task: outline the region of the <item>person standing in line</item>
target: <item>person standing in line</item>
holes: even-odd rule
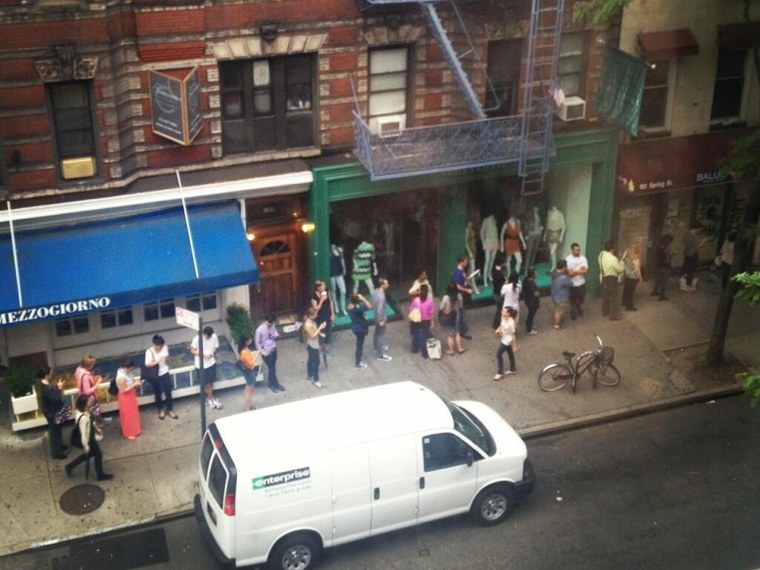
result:
[[[368,367],[363,358],[363,351],[365,338],[368,332],[368,324],[366,320],[365,312],[373,307],[362,295],[357,293],[352,296],[348,308],[349,316],[351,320],[351,329],[356,337],[355,367],[362,369]]]
[[[683,258],[682,276],[679,280],[681,290],[688,293],[696,292],[696,287],[698,279],[694,276],[697,268],[699,255],[699,248],[707,239],[700,240],[697,234],[701,228],[701,225],[697,223],[692,225],[683,235],[683,245],[684,249]]]
[[[471,336],[467,334],[468,328],[465,311],[465,299],[464,295],[472,295],[473,291],[467,284],[468,281],[466,271],[468,264],[468,258],[465,256],[459,256],[456,268],[452,275],[452,280],[456,285],[458,293],[457,298],[457,323],[458,331],[461,337],[467,340],[472,340]]]
[[[244,412],[256,409],[252,404],[252,397],[255,387],[256,378],[258,373],[258,366],[257,364],[258,354],[251,349],[253,342],[252,336],[245,334],[240,337],[238,342],[239,352],[239,368],[241,369],[245,381],[244,396]]]
[[[540,306],[540,292],[535,282],[536,273],[534,268],[530,267],[523,282],[523,298],[528,311],[526,322],[526,330],[528,335],[536,335],[538,332],[534,327],[534,318]]]
[[[113,475],[103,472],[102,455],[96,436],[97,433],[102,433],[94,423],[91,413],[89,400],[87,396],[82,395],[77,398],[76,403],[75,426],[79,428],[83,452],[72,461],[65,465],[65,470],[67,477],[71,477],[73,469],[78,465],[87,461],[90,457],[94,457],[95,469],[98,481],[104,481],[113,479]]]
[[[724,290],[726,286],[731,273],[734,259],[734,249],[736,237],[736,232],[732,232],[728,234],[721,247],[720,252],[716,260],[716,264],[720,268],[722,287]]]
[[[568,275],[571,279],[573,284],[570,290],[569,305],[570,303],[570,316],[572,320],[576,320],[577,316],[583,316],[583,312],[582,305],[585,300],[586,294],[586,274],[588,271],[588,262],[586,257],[581,254],[581,246],[577,243],[571,243],[571,252],[566,258],[568,270]]]
[[[88,354],[81,359],[80,364],[75,371],[75,377],[77,381],[78,391],[78,395],[87,396],[89,413],[98,427],[102,428],[103,424],[111,421],[111,418],[103,418],[97,398],[97,390],[103,380],[102,376],[94,374],[94,365],[96,360],[94,356]]]
[[[322,329],[324,333],[318,340],[322,339],[325,353],[329,356],[333,356],[333,352],[331,348],[332,340],[332,325],[336,317],[334,304],[326,285],[323,281],[316,280],[314,288],[314,292],[311,298],[311,307],[317,311],[316,316],[316,321],[317,325],[325,325]]]
[[[320,353],[320,337],[324,336],[323,332],[326,326],[326,322],[317,323],[317,309],[311,306],[305,316],[303,329],[306,342],[307,354],[307,379],[315,388],[323,388],[319,380]]]
[[[386,292],[389,286],[389,281],[383,277],[378,280],[378,285],[374,290],[371,298],[375,321],[375,328],[373,336],[373,345],[375,356],[378,360],[385,361],[393,360],[391,356],[387,354],[388,347],[385,344],[385,336],[387,320],[386,301]]]
[[[277,356],[277,351],[276,340],[280,337],[276,327],[276,316],[272,313],[268,313],[265,317],[265,321],[261,323],[255,332],[254,340],[256,349],[259,351],[267,367],[268,373],[268,387],[274,393],[285,391],[285,388],[279,383],[276,370]]]
[[[446,354],[450,356],[455,356],[455,347],[460,355],[465,352],[457,326],[456,303],[458,292],[455,284],[452,281],[447,288],[446,293],[441,299],[440,306],[439,320],[447,338],[447,349]]]
[[[219,343],[218,338],[211,326],[205,326],[202,331],[203,337],[203,388],[205,395],[207,406],[212,409],[222,409],[222,403],[213,397],[213,384],[216,378],[216,365],[215,354],[219,347]],[[199,347],[199,335],[195,336],[191,344],[191,352],[195,357],[195,367],[200,379],[201,361]],[[176,420],[176,416],[172,413],[168,414]]]
[[[615,245],[612,240],[608,240],[605,245],[604,249],[599,256],[599,264],[602,288],[602,316],[609,316],[610,320],[614,321],[623,319],[618,303],[618,290],[619,280],[624,271],[623,264],[614,253]]]
[[[513,272],[509,276],[508,280],[503,286],[501,291],[503,299],[503,308],[512,308],[515,313],[514,318],[516,323],[518,321],[519,307],[519,301],[522,289],[522,286],[519,281],[519,276],[517,272]]]
[[[430,294],[433,295],[433,289],[428,278],[426,271],[422,270],[417,278],[413,283],[408,292],[410,297],[419,296],[420,292],[421,285],[425,284],[428,286]]]
[[[122,362],[121,367],[117,369],[116,376],[116,380],[118,388],[118,395],[119,415],[122,433],[123,437],[129,440],[133,440],[141,434],[141,423],[136,391],[141,384],[141,380],[136,380],[133,375],[134,363],[130,358]]]
[[[553,329],[557,330],[561,330],[562,319],[568,304],[569,298],[569,291],[572,286],[572,282],[571,278],[567,276],[567,263],[565,259],[560,259],[551,274],[551,295],[554,307],[553,320]]]
[[[639,242],[634,242],[623,254],[622,259],[624,266],[624,281],[622,299],[622,303],[626,310],[631,311],[636,311],[637,309],[634,305],[633,299],[635,290],[638,283],[643,281],[641,270],[641,256],[640,252],[641,248]]]
[[[66,459],[70,450],[64,443],[62,435],[63,425],[70,417],[70,408],[66,406],[62,396],[63,388],[63,378],[58,378],[54,384],[50,383],[52,371],[50,367],[44,367],[37,372],[37,376],[41,383],[41,409],[48,423],[48,431],[50,450],[53,459]]]
[[[427,285],[422,284],[419,296],[412,299],[410,309],[418,309],[420,314],[420,322],[414,323],[414,330],[412,346],[412,353],[420,352],[423,358],[428,358],[427,347],[427,339],[429,338],[435,310],[435,305],[432,296],[430,296]]]
[[[496,328],[495,334],[500,337],[500,343],[496,354],[497,372],[494,377],[494,381],[500,381],[504,376],[516,374],[515,356],[514,353],[518,351],[516,336],[516,323],[514,319],[516,315],[515,311],[510,307],[505,307],[502,311],[502,319],[499,327]],[[504,372],[503,355],[506,351],[509,359],[510,367],[509,371]]]
[[[501,314],[504,301],[502,293],[502,289],[506,280],[503,271],[505,261],[502,252],[498,252],[494,261],[490,281],[492,285],[492,290],[495,306],[495,312],[493,318],[493,323],[492,328],[496,329],[499,325],[501,320]]]
[[[177,414],[173,410],[172,387],[172,383],[167,362],[169,355],[169,351],[164,339],[162,336],[156,334],[152,338],[152,346],[145,353],[145,367],[158,367],[158,375],[156,379],[150,381],[154,394],[155,403],[158,414],[160,420],[164,420],[166,414],[173,419],[178,419]]]
[[[673,236],[666,234],[659,239],[657,247],[655,251],[655,263],[656,271],[654,285],[650,295],[657,296],[659,301],[666,301],[669,299],[666,293],[668,280],[670,275],[673,252],[672,248]]]

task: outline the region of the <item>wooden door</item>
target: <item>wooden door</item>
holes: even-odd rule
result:
[[[254,317],[260,318],[270,312],[279,314],[296,311],[296,300],[298,277],[298,266],[297,237],[295,232],[289,227],[286,231],[274,232],[257,232],[257,236],[252,245],[255,257],[259,265],[260,283],[250,288],[250,302],[251,312]]]

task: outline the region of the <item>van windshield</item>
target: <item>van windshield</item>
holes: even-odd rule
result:
[[[446,402],[452,414],[454,422],[454,429],[461,434],[477,445],[489,456],[493,456],[496,450],[493,438],[486,428],[479,419],[462,408],[450,402]]]

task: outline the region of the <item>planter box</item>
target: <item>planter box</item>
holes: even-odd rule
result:
[[[13,396],[11,399],[14,415],[19,416],[25,413],[33,412],[38,409],[38,402],[36,393],[34,390],[31,394],[17,398]]]

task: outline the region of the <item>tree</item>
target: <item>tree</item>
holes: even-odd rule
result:
[[[621,13],[623,9],[632,0],[585,0],[576,3],[573,8],[573,17],[576,22],[588,24],[594,26],[606,24],[615,19]]]

